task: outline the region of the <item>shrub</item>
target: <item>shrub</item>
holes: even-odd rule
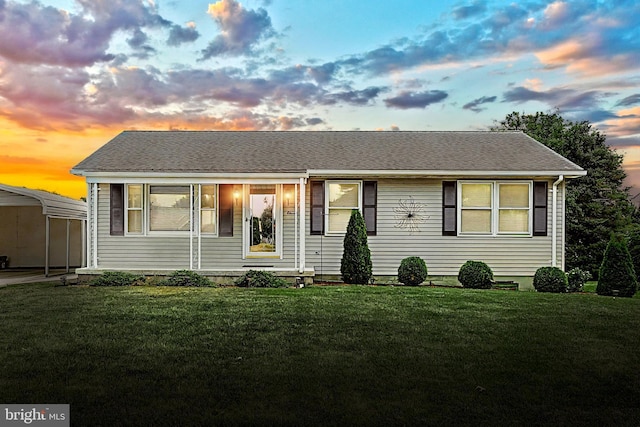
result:
[[[159,284],[166,286],[181,286],[204,287],[212,286],[211,281],[205,277],[193,271],[187,270],[177,270],[170,275],[162,282]]]
[[[493,273],[489,266],[485,263],[480,261],[468,261],[460,267],[458,276],[458,280],[464,288],[489,289],[491,288],[493,281]]]
[[[539,292],[543,292],[562,293],[567,291],[568,283],[566,274],[558,267],[541,267],[535,272],[533,283],[534,288]]]
[[[605,251],[603,260],[600,269],[598,283],[595,291],[600,295],[613,296],[633,297],[637,289],[637,280],[631,258],[626,241],[622,236],[612,235]]]
[[[567,291],[570,292],[578,292],[582,291],[583,287],[586,282],[591,276],[589,272],[576,267],[567,273],[568,286]]]
[[[426,263],[422,258],[413,256],[414,257],[408,257],[402,260],[399,268],[398,269],[398,280],[402,283],[409,286],[416,286],[422,283],[427,277],[428,272]]]
[[[140,275],[136,275],[131,273],[125,272],[119,272],[107,271],[98,277],[92,280],[90,283],[91,286],[129,286],[142,283],[144,281],[144,277]]]
[[[353,209],[351,214],[344,240],[343,247],[343,255],[341,261],[341,271],[342,279],[345,283],[354,284],[368,284],[372,275],[372,267],[371,256],[367,241],[367,234],[365,221],[359,210]]]
[[[254,270],[250,270],[234,281],[236,286],[243,287],[268,288],[273,288],[288,287],[289,285],[287,281],[281,278],[276,276],[272,272]]]
[[[631,258],[635,273],[636,273],[636,279],[640,273],[640,225],[634,224],[631,230],[627,233],[628,239],[628,248]]]

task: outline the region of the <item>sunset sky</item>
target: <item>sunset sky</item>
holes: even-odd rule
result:
[[[70,168],[124,129],[327,130],[484,130],[513,111],[528,113],[558,111],[569,120],[588,120],[608,136],[608,143],[625,154],[625,167],[633,185],[640,186],[640,1],[516,1],[336,0],[312,1],[270,0],[223,1],[135,0],[47,0],[40,2],[0,0],[0,183],[44,189],[77,198],[86,195],[84,179],[70,175]]]

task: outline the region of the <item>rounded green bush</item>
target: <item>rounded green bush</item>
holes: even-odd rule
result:
[[[90,283],[91,286],[130,286],[140,284],[144,281],[144,277],[140,275],[136,275],[128,272],[120,271],[106,271],[99,276],[92,280]]]
[[[203,287],[207,287],[212,285],[211,281],[205,277],[193,271],[187,270],[177,270],[167,277],[167,278],[164,282],[160,283],[165,286],[182,286]]]
[[[567,292],[581,292],[586,281],[590,278],[590,274],[588,271],[584,271],[577,267],[568,272],[567,275],[568,285]]]
[[[560,293],[567,292],[568,284],[567,276],[559,267],[541,267],[535,272],[533,283],[534,288],[539,292],[547,292]]]
[[[268,288],[273,288],[288,287],[289,285],[287,281],[277,276],[270,272],[255,270],[249,270],[234,282],[236,286],[241,287]]]
[[[427,270],[427,266],[424,260],[419,257],[411,256],[413,257],[408,257],[402,260],[399,268],[398,269],[398,280],[402,283],[409,286],[416,286],[422,283],[427,277],[428,272]]]
[[[487,289],[491,288],[493,281],[493,273],[490,267],[486,263],[479,261],[468,261],[460,267],[458,276],[458,280],[464,288]]]

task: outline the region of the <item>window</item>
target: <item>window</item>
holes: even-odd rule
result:
[[[462,233],[477,233],[488,234],[492,232],[492,202],[493,184],[489,183],[467,183],[461,185],[461,227],[460,229]]]
[[[189,186],[165,186],[151,185],[149,188],[149,231],[190,231],[190,193]]]
[[[127,232],[130,234],[142,234],[143,228],[143,186],[140,184],[131,185],[127,185],[127,214],[126,218],[127,222]]]
[[[217,214],[216,213],[216,185],[202,185],[200,191],[200,229],[203,234],[214,234],[217,232],[216,221]]]
[[[329,201],[326,205],[326,229],[330,234],[345,233],[353,209],[361,210],[361,183],[358,181],[327,181],[325,186],[327,194],[325,198]]]
[[[530,184],[526,183],[505,183],[507,184],[498,183],[499,202],[498,225],[498,233],[505,233],[529,234],[530,214]]]
[[[460,234],[503,235],[531,235],[532,213],[532,183],[528,181],[510,182],[461,182],[459,186],[459,226]]]
[[[211,236],[223,235],[232,235],[232,224],[233,212],[232,205],[225,207],[218,204],[218,187],[220,187],[221,199],[230,199],[229,190],[233,186],[212,184],[202,185],[179,185],[121,184],[111,184],[111,204],[110,211],[111,235],[144,235],[157,232],[191,232],[192,211],[195,219],[199,218],[200,234]],[[192,194],[199,197],[200,202],[195,204],[192,201]],[[124,224],[119,226],[119,222],[124,209]]]

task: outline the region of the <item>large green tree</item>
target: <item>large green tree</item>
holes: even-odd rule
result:
[[[566,221],[566,269],[577,267],[588,270],[596,277],[610,236],[612,232],[624,232],[631,226],[634,209],[629,197],[628,188],[624,186],[623,181],[626,175],[622,167],[623,156],[610,147],[606,145],[606,136],[593,127],[588,121],[574,122],[564,119],[558,112],[528,114],[513,112],[494,126],[491,130],[520,130],[580,166],[588,172],[587,176],[567,181]]]

